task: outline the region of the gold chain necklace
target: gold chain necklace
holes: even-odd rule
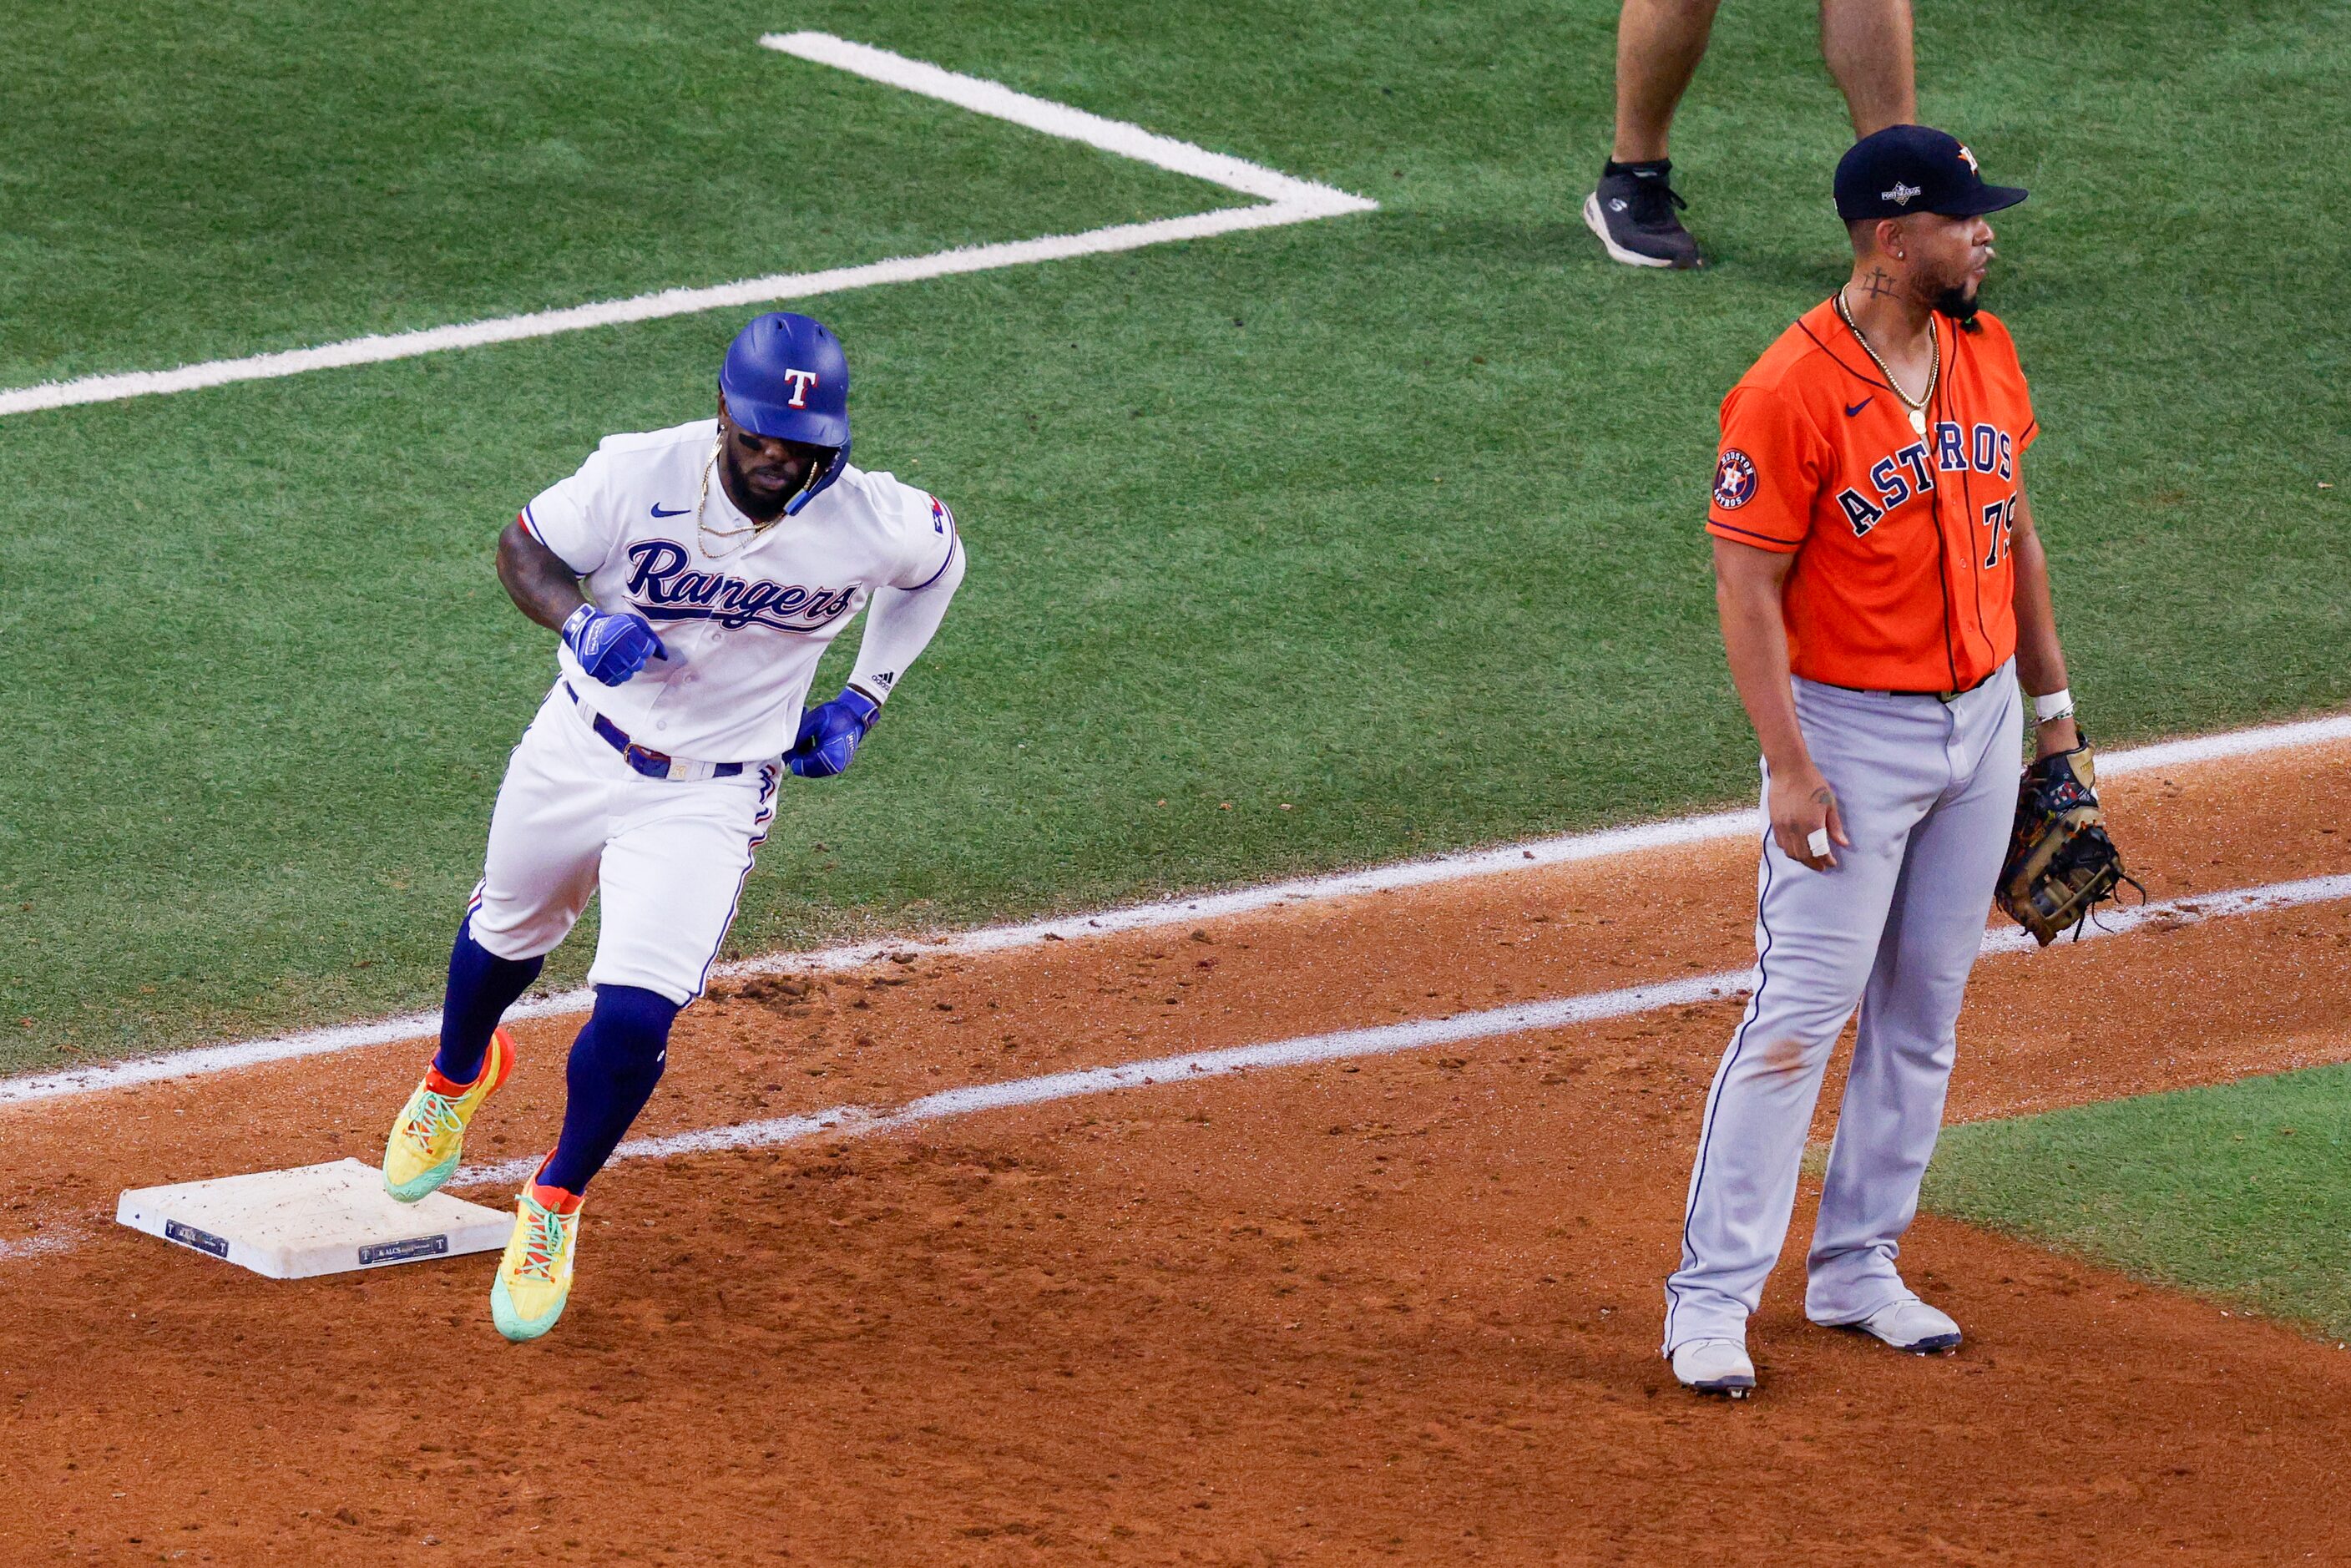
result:
[[[1837,313],[1879,370],[1889,388],[1907,408],[1909,423],[1915,433],[1922,437],[1926,433],[1926,409],[1933,398],[1939,378],[1939,339],[1931,314],[1929,319],[1930,368],[1924,394],[1915,401],[1903,392],[1887,364],[1871,344],[1855,321],[1845,300],[1845,289],[1842,286],[1834,298]]]
[[[712,528],[705,522],[705,511],[714,472],[724,446],[725,437],[722,433],[703,468],[695,512],[697,538],[705,557],[714,559],[726,559],[749,547],[747,543],[724,551],[712,547],[711,538],[733,539],[749,537],[753,539],[777,519],[771,518],[766,523],[754,521],[746,528]]]

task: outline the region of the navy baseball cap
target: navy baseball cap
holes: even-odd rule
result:
[[[1989,184],[1982,179],[1974,155],[1964,144],[1944,131],[1916,125],[1898,125],[1880,130],[1860,140],[1841,158],[1834,178],[1834,199],[1839,216],[1846,220],[1892,218],[1920,211],[1957,217],[1986,214],[2024,202],[2028,193],[2022,188]]]

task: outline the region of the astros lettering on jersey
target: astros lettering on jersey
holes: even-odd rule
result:
[[[1721,404],[1721,436],[1708,532],[1729,541],[1795,555],[1783,598],[1792,673],[1815,682],[1863,690],[1935,692],[1969,689],[2002,666],[2014,653],[2013,570],[2007,551],[2026,450],[2039,433],[2024,377],[2007,329],[1989,313],[1979,313],[1980,333],[1961,332],[1948,317],[1935,322],[1942,364],[1921,432],[1830,301],[1800,317],[1733,388]]]
[[[521,526],[583,578],[589,597],[609,612],[632,610],[649,621],[671,654],[617,688],[589,682],[568,645],[558,652],[564,676],[597,710],[649,747],[716,763],[777,758],[793,745],[805,697],[825,648],[878,586],[920,591],[945,574],[959,546],[952,513],[936,498],[884,473],[850,467],[799,511],[756,530],[707,472],[718,435],[715,419],[653,432],[607,437],[576,473],[540,494],[520,514]],[[885,695],[895,671],[873,673]]]

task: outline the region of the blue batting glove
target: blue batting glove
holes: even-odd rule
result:
[[[584,603],[568,617],[561,629],[562,641],[570,647],[586,674],[607,686],[619,686],[638,674],[652,656],[668,657],[664,647],[645,619],[633,613],[614,614]]]
[[[852,687],[844,687],[840,695],[804,714],[795,744],[785,758],[789,770],[796,776],[810,779],[832,778],[845,771],[879,710],[879,704]]]

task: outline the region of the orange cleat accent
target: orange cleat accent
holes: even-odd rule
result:
[[[398,1201],[413,1203],[441,1186],[457,1170],[466,1127],[482,1104],[510,1076],[517,1054],[510,1036],[502,1027],[495,1029],[479,1073],[471,1084],[456,1084],[430,1066],[394,1122],[384,1155],[383,1175],[387,1192]]]

